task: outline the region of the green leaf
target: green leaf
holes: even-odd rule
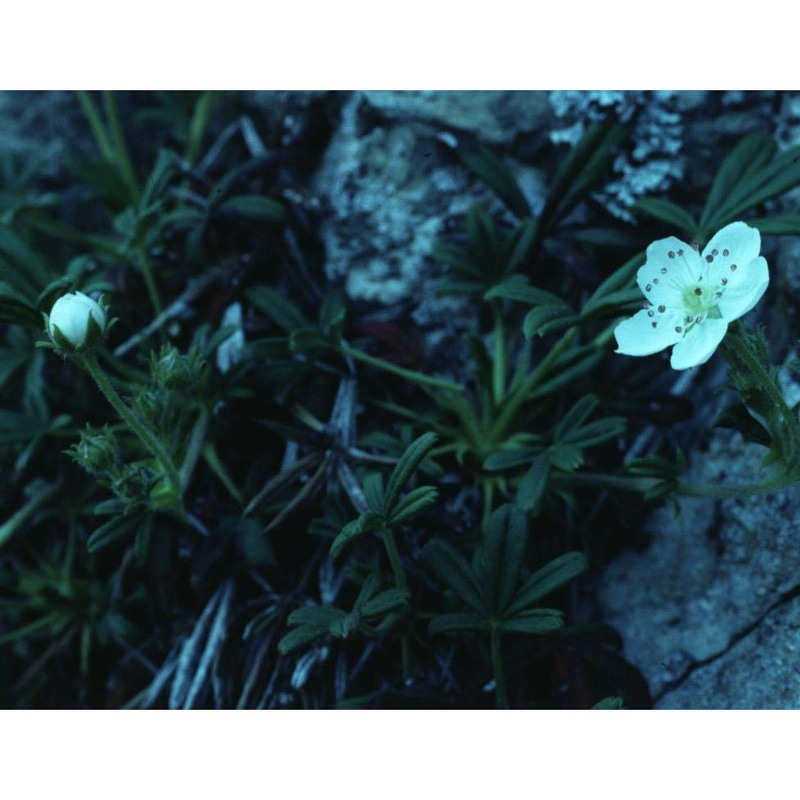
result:
[[[530,218],[522,221],[515,231],[510,243],[511,246],[510,253],[506,266],[506,272],[511,273],[521,266],[530,252],[536,237],[537,223],[535,219]]]
[[[733,194],[746,176],[761,169],[771,158],[775,150],[775,143],[770,137],[762,133],[752,133],[742,139],[724,161],[718,171],[708,196],[700,221],[701,228],[707,227],[729,196]]]
[[[697,224],[689,213],[669,200],[662,198],[648,197],[639,199],[633,206],[633,211],[640,211],[663,221],[692,237],[697,234]]]
[[[518,302],[538,306],[552,306],[557,307],[561,306],[571,311],[567,303],[559,297],[549,292],[534,287],[529,283],[527,278],[521,275],[512,275],[501,283],[493,287],[484,294],[484,299],[489,300],[497,298],[509,299]]]
[[[505,163],[477,140],[466,135],[459,135],[455,151],[465,165],[475,173],[488,187],[492,189],[516,216],[520,218],[530,216],[531,209],[514,176]]]
[[[605,355],[602,349],[593,344],[574,348],[553,369],[553,375],[531,391],[528,396],[529,401],[552,394],[565,386],[571,385],[580,377],[591,371]]]
[[[501,620],[498,626],[499,630],[505,633],[523,633],[535,635],[545,635],[556,631],[562,628],[564,624],[562,612],[555,609],[542,609],[533,609],[521,612],[512,617]]]
[[[527,511],[537,510],[546,492],[550,470],[550,459],[548,453],[542,453],[536,457],[519,485],[516,502],[521,508]]]
[[[712,426],[737,430],[749,441],[768,447],[772,445],[772,436],[759,420],[751,414],[743,402],[734,402],[727,406],[717,417]]]
[[[599,701],[594,705],[593,705],[591,710],[622,710],[625,708],[623,699],[618,696],[609,696]]]
[[[310,324],[299,310],[284,294],[264,285],[256,285],[246,291],[246,295],[249,301],[264,314],[279,328],[287,333],[310,327]]]
[[[594,421],[566,433],[560,439],[559,444],[571,444],[584,449],[616,437],[625,432],[627,425],[625,418],[621,417],[606,417]]]
[[[0,263],[6,262],[5,277],[13,282],[18,288],[32,290],[35,295],[55,277],[47,267],[42,257],[8,226],[0,224]]]
[[[407,606],[409,600],[409,596],[407,592],[397,589],[390,589],[379,594],[362,605],[360,612],[367,618],[384,617]]]
[[[452,632],[467,631],[488,632],[490,628],[488,620],[484,617],[475,613],[449,613],[434,617],[429,624],[428,631],[429,635]]]
[[[411,443],[396,465],[388,481],[383,501],[383,513],[388,518],[392,517],[395,501],[400,492],[405,486],[415,471],[436,443],[438,437],[433,433],[426,433]]]
[[[567,433],[582,425],[595,409],[599,403],[597,396],[590,393],[580,398],[564,415],[557,424],[554,430],[554,440],[561,441]]]
[[[330,554],[332,559],[338,558],[344,548],[353,539],[366,533],[372,532],[381,528],[385,524],[385,520],[382,514],[371,512],[365,512],[356,519],[347,524],[335,538],[331,545]]]
[[[122,538],[128,534],[142,522],[141,517],[137,516],[131,518],[115,517],[104,523],[99,527],[88,537],[86,545],[89,553],[94,553],[108,546]]]
[[[512,469],[525,465],[529,465],[540,451],[536,451],[530,448],[512,449],[500,451],[492,454],[484,461],[483,468],[489,471],[500,471]]]
[[[613,118],[588,125],[581,139],[572,149],[561,165],[554,179],[546,202],[539,219],[539,236],[545,236],[556,223],[566,215],[586,196],[611,168],[618,145],[629,135],[630,125],[617,123]]]
[[[514,593],[525,553],[528,538],[526,514],[519,508],[510,504],[505,504],[494,511],[489,519],[482,548],[477,557],[478,571],[484,591],[484,596],[489,598],[489,611],[499,613],[503,612]]]
[[[529,609],[540,599],[581,574],[588,568],[588,562],[585,556],[579,552],[568,552],[551,561],[523,581],[508,610],[508,615],[513,615]]]
[[[438,497],[438,491],[435,487],[429,486],[422,486],[416,488],[411,491],[396,504],[389,520],[389,524],[395,524],[417,513],[423,509],[434,504]]]
[[[237,195],[227,199],[217,208],[220,212],[243,217],[259,222],[277,225],[283,225],[286,221],[286,213],[283,205],[274,199],[258,195]]]
[[[800,214],[787,214],[748,220],[747,224],[757,228],[762,235],[800,235]]]
[[[581,321],[600,318],[606,316],[618,316],[634,313],[643,307],[643,295],[640,289],[636,287],[612,292],[592,303],[585,306],[580,315]]]
[[[476,611],[483,614],[487,612],[480,585],[471,567],[464,556],[450,544],[440,539],[434,539],[423,548],[420,558],[425,567],[441,582],[454,592],[462,601]]]
[[[572,444],[561,442],[556,442],[548,450],[549,459],[551,464],[559,469],[569,472],[573,472],[583,464],[584,458],[582,449]]]
[[[632,288],[637,271],[646,261],[645,253],[637,253],[623,265],[602,282],[583,307],[582,315],[592,314],[603,305],[607,305],[609,296],[615,293]]]
[[[293,650],[311,643],[316,640],[331,633],[331,628],[342,622],[349,615],[340,609],[327,606],[308,606],[296,610],[289,615],[287,623],[298,627],[286,634],[278,644],[278,651],[282,656]]]
[[[329,350],[333,345],[329,338],[319,330],[308,328],[309,329],[294,330],[290,332],[289,343],[291,353],[298,354],[315,356],[326,350]]]
[[[380,514],[383,507],[384,497],[383,477],[382,474],[377,472],[368,474],[363,482],[365,498],[370,511]]]
[[[554,322],[556,327],[566,327],[575,322],[577,318],[569,307],[563,305],[542,305],[531,310],[526,316],[523,323],[523,333],[526,339],[531,339],[535,334],[544,335],[552,330]]]

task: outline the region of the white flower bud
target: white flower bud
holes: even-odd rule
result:
[[[107,327],[107,319],[105,309],[96,301],[81,292],[65,294],[56,301],[46,322],[48,334],[56,346],[63,350],[87,350],[99,343]]]

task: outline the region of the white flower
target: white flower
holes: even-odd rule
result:
[[[99,342],[106,329],[107,321],[105,309],[96,301],[80,292],[66,294],[59,298],[53,306],[49,317],[45,317],[47,330],[52,341],[62,350],[86,350]]]
[[[675,370],[682,370],[705,363],[712,355],[723,338],[729,324],[751,310],[762,297],[769,283],[768,263],[760,255],[760,235],[758,230],[742,222],[733,222],[719,231],[701,253],[673,236],[654,242],[646,250],[646,264],[637,272],[637,283],[648,301],[644,309],[618,325],[615,330],[619,353],[634,356],[650,355],[673,345],[670,364]]]

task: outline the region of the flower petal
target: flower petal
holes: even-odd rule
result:
[[[614,331],[618,346],[617,353],[633,356],[642,356],[654,354],[679,341],[682,337],[682,333],[676,332],[675,327],[680,324],[679,317],[669,312],[651,318],[646,310],[642,310],[630,318],[619,323]]]
[[[759,257],[743,265],[739,265],[735,271],[726,273],[728,281],[723,294],[719,301],[720,313],[725,320],[732,321],[742,316],[751,310],[758,302],[765,292],[769,283],[769,275],[767,263],[764,257]]]
[[[703,262],[694,248],[675,237],[669,237],[654,242],[648,246],[646,253],[646,264],[637,271],[637,283],[648,300],[655,305],[662,303],[668,306],[678,305],[681,293],[686,284],[696,281],[703,273]]]
[[[728,325],[727,321],[718,319],[707,319],[702,323],[695,325],[673,349],[670,362],[673,369],[682,370],[705,363],[711,357],[726,333]]]
[[[735,222],[726,226],[714,235],[702,252],[702,262],[709,264],[720,264],[726,268],[731,264],[743,265],[750,262],[759,256],[761,243],[759,230],[742,222]],[[707,261],[710,255],[713,261]]]

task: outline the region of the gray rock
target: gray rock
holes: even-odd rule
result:
[[[403,122],[413,120],[445,128],[452,128],[477,134],[484,142],[496,144],[510,144],[518,135],[538,131],[552,122],[552,113],[548,97],[549,93],[544,91],[447,91],[423,90],[419,91],[364,91],[363,96],[367,102],[386,116]]]
[[[650,547],[643,553],[624,553],[606,569],[598,594],[604,618],[624,637],[626,657],[642,671],[660,708],[800,708],[799,678],[786,682],[791,660],[787,654],[800,643],[794,620],[800,612],[792,594],[800,585],[800,494],[795,486],[766,494],[745,495],[726,500],[683,498],[679,517],[671,508],[662,508],[649,518]],[[713,434],[707,454],[697,453],[688,480],[699,485],[741,485],[761,481],[768,473],[761,463],[766,449],[744,442],[739,433],[720,430]],[[783,387],[789,404],[800,400],[800,388],[784,370]]]
[[[467,170],[449,158],[436,138],[445,123],[456,121],[463,126],[487,113],[484,93],[452,93],[460,98],[451,100],[458,112],[446,113],[445,93],[435,93],[436,100],[424,115],[427,93],[353,93],[343,107],[341,120],[315,177],[314,189],[327,210],[319,230],[326,248],[326,271],[331,280],[343,280],[350,298],[389,305],[408,300],[417,310],[419,320],[438,318],[438,325],[454,320],[452,300],[440,307],[432,283],[441,273],[430,258],[431,251],[446,222],[479,201],[491,209],[499,203]],[[529,169],[523,182],[533,204],[542,202],[536,195],[543,185]],[[381,102],[381,110],[393,112],[376,122],[374,111],[376,102]],[[466,108],[474,102],[475,116],[471,117]]]

